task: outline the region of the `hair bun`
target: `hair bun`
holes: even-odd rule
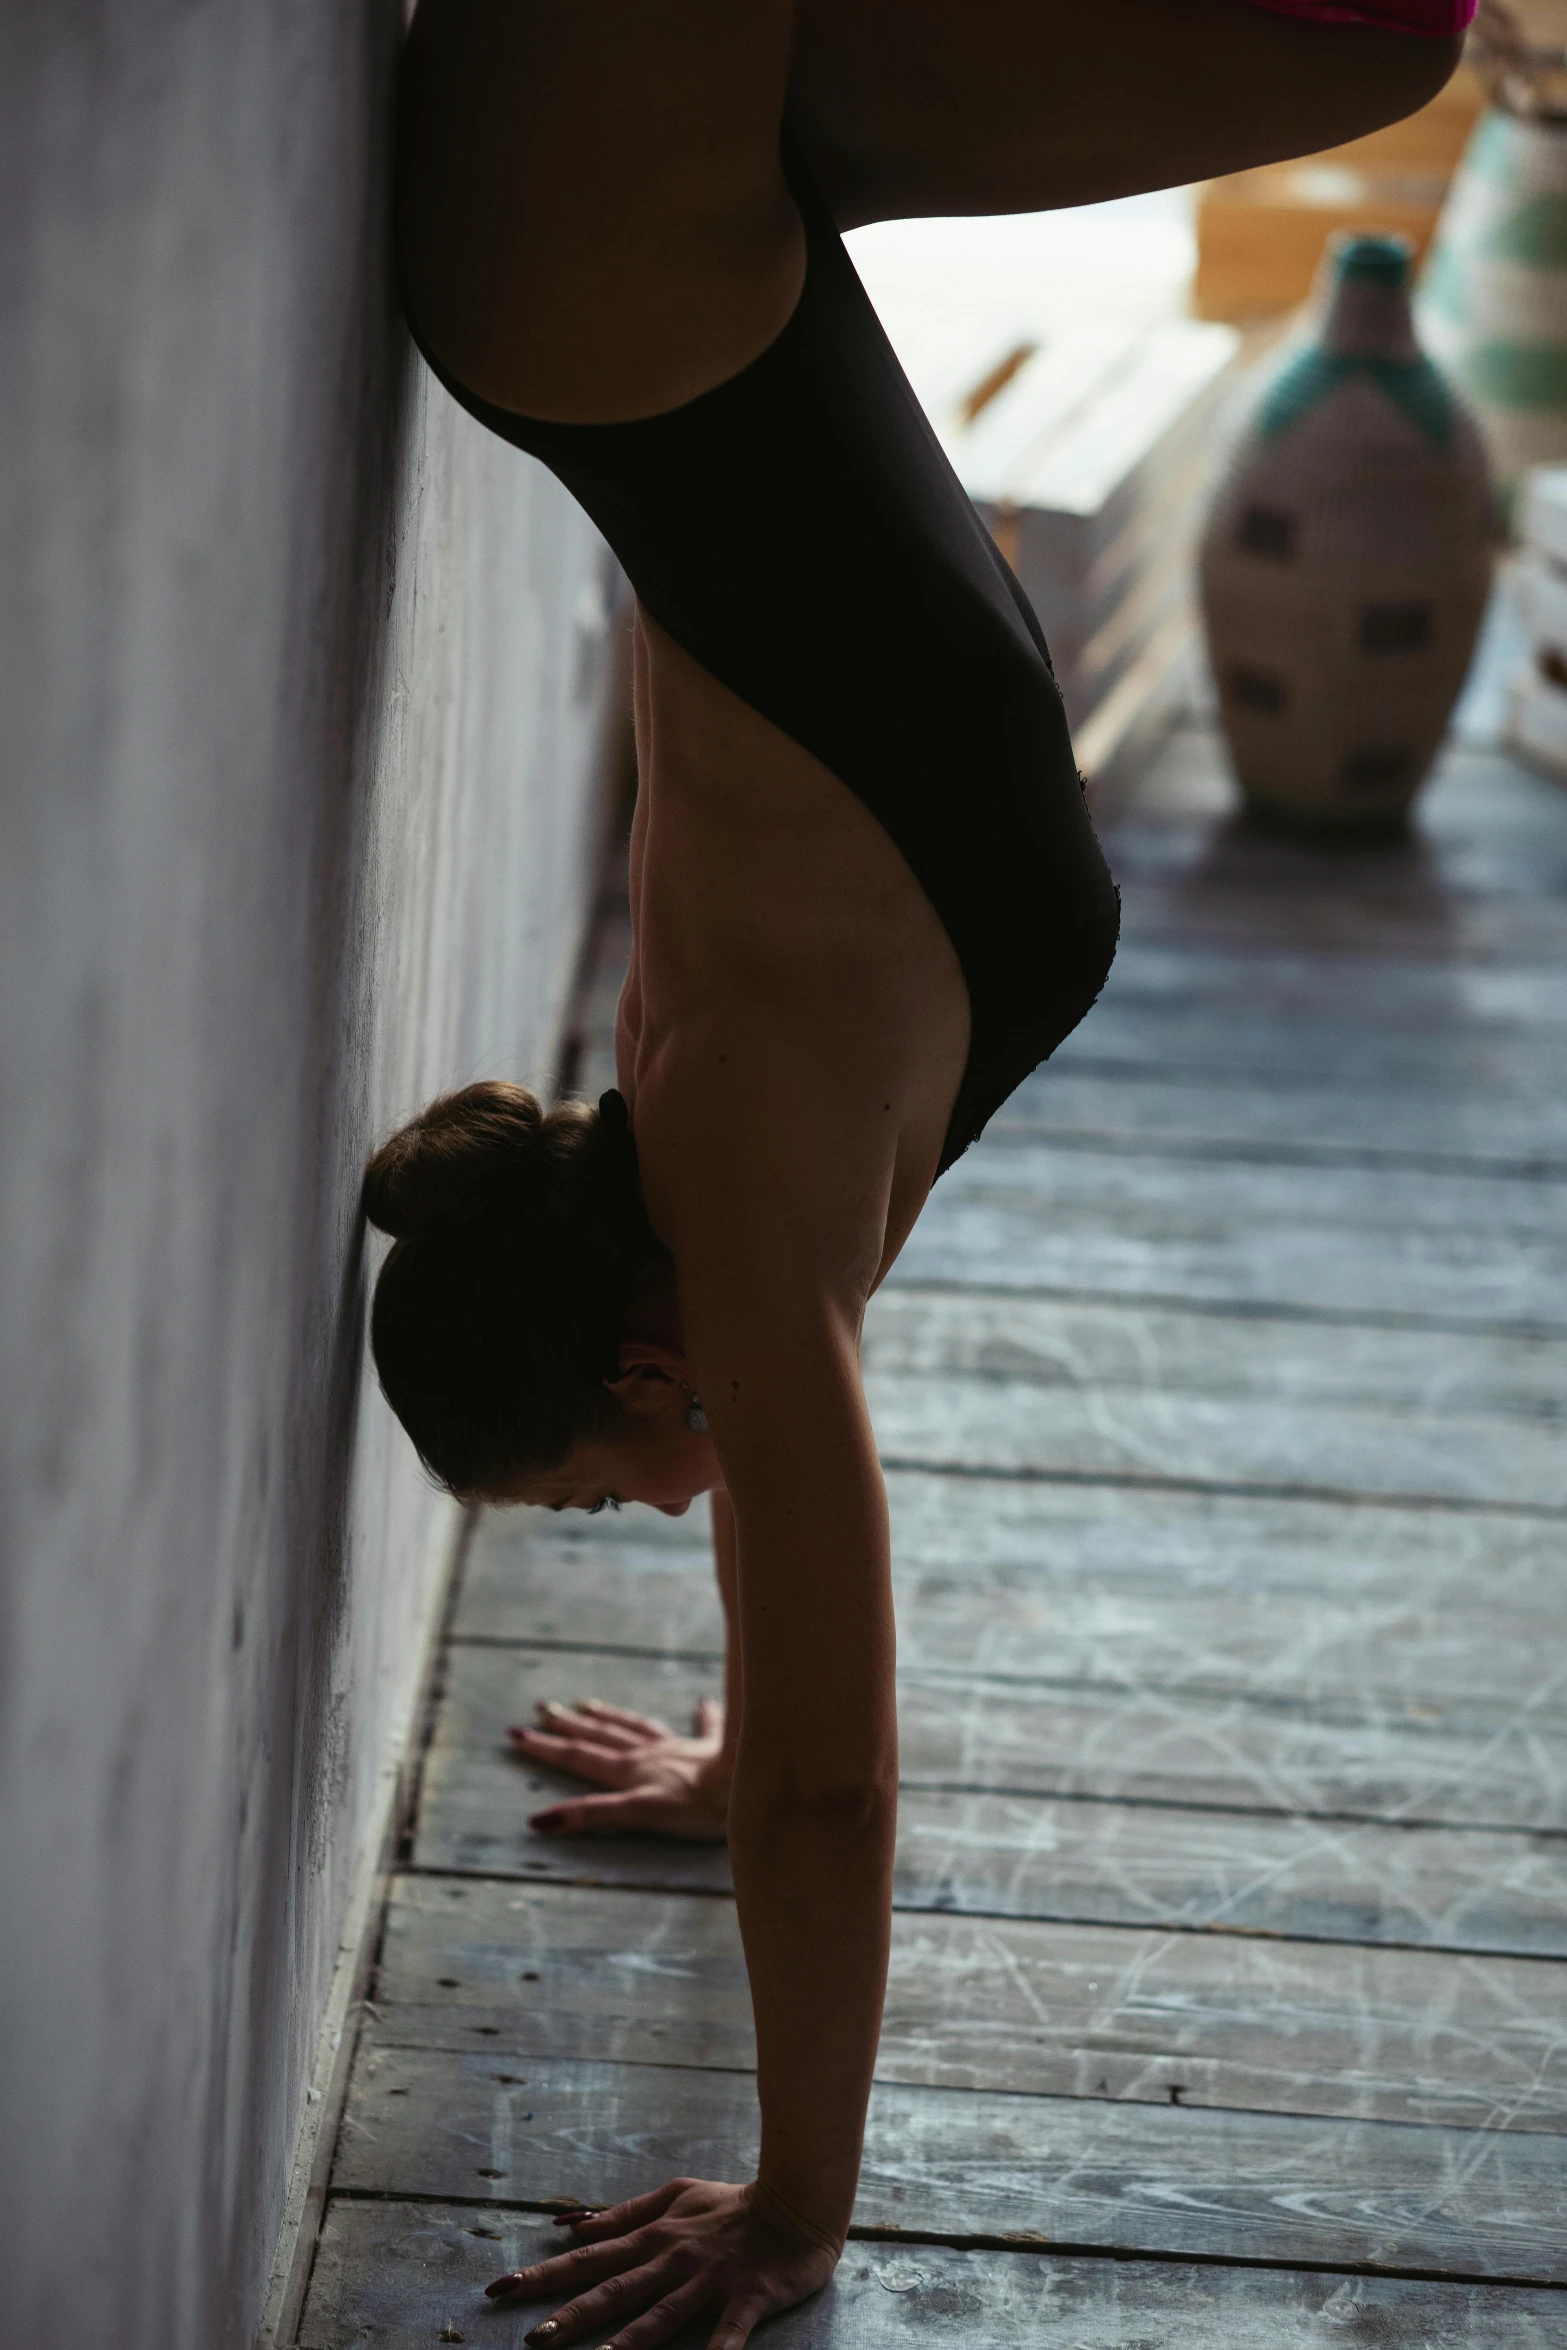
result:
[[[638,1179],[636,1143],[626,1102],[611,1089],[596,1106],[567,1100],[546,1111],[520,1087],[486,1082],[438,1100],[383,1146],[365,1176],[364,1205],[371,1220],[398,1240],[377,1273],[370,1340],[384,1391],[431,1472],[452,1491],[471,1499],[503,1493],[523,1475],[560,1466],[575,1445],[620,1427],[619,1408],[607,1386],[617,1375],[628,1302],[645,1276],[671,1263],[649,1222]]]
[[[394,1135],[370,1161],[361,1195],[366,1216],[376,1227],[400,1240],[461,1225],[489,1212],[520,1189],[544,1118],[537,1098],[520,1086],[491,1081],[472,1085],[437,1100]]]

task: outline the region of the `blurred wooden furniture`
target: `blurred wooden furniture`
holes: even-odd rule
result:
[[[1212,475],[1218,424],[1241,342],[1236,332],[1220,325],[1175,320],[1150,328],[1103,322],[946,357],[935,374],[915,368],[914,384],[960,478],[1025,589],[1048,639],[1083,770],[1096,777],[1152,719],[1192,637],[1192,568],[1196,533]]]
[[[1484,103],[1479,83],[1462,68],[1435,100],[1404,121],[1323,153],[1222,178],[1205,186],[1198,207],[1198,261],[1193,305],[1201,319],[1237,321],[1290,310],[1306,298],[1328,237],[1342,228],[1407,236],[1419,256],[1430,239],[1449,179]]]

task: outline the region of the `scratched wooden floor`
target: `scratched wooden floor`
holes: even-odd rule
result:
[[[1126,902],[1126,939],[1103,1005],[942,1185],[869,1323],[865,1361],[895,1516],[905,1772],[891,1984],[855,2235],[832,2291],[767,2333],[780,2350],[876,2350],[915,2339],[1082,2350],[1371,2344],[1502,2350],[1567,2342],[1567,795],[1480,749],[1450,754],[1411,840],[1343,849],[1261,836],[1234,821],[1211,736],[1195,722],[1174,736],[1108,831]],[[508,1758],[503,1731],[542,1697],[593,1693],[679,1718],[717,1679],[720,1630],[699,1526],[629,1511],[616,1521],[492,1516],[468,1556],[409,1863],[396,1880],[300,2341],[317,2350],[469,2340],[509,2350],[545,2310],[493,2312],[479,2288],[544,2242],[551,2205],[616,2198],[679,2170],[742,2176],[754,2148],[750,2018],[722,1852],[641,1841],[567,1847],[530,1836],[525,1815],[555,1785]],[[609,921],[583,1079],[600,1086],[618,935]]]

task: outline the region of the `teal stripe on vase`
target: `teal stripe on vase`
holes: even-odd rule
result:
[[[1407,360],[1364,355],[1331,353],[1313,346],[1284,369],[1260,406],[1255,427],[1264,441],[1285,430],[1348,381],[1360,376],[1400,408],[1437,446],[1445,446],[1451,429],[1453,405],[1450,389],[1434,365],[1423,354]]]
[[[1512,409],[1559,410],[1567,421],[1567,342],[1552,344],[1495,339],[1471,344],[1455,362],[1454,371],[1464,391],[1476,402]]]
[[[1518,262],[1534,268],[1567,269],[1567,195],[1541,194],[1504,212],[1477,244],[1477,254],[1482,259]]]

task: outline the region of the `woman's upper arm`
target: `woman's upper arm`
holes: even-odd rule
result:
[[[845,1122],[807,1061],[791,1074],[788,1054],[762,1057],[730,1087],[674,1084],[638,1098],[638,1135],[653,1221],[675,1257],[686,1352],[713,1434],[735,1523],[745,1697],[743,1758],[748,1776],[764,1763],[790,1794],[810,1798],[848,1792],[895,1770],[894,1639],[886,1497],[859,1371],[860,1316],[878,1257],[890,1169],[860,1158],[853,1118]]]
[[[794,1804],[855,1802],[895,1784],[894,1626],[885,1492],[851,1343],[828,1325],[812,1331],[806,1313],[782,1334],[777,1373],[743,1383],[732,1408],[711,1415],[735,1519],[737,1615],[744,1680],[742,1759],[747,1782]]]

